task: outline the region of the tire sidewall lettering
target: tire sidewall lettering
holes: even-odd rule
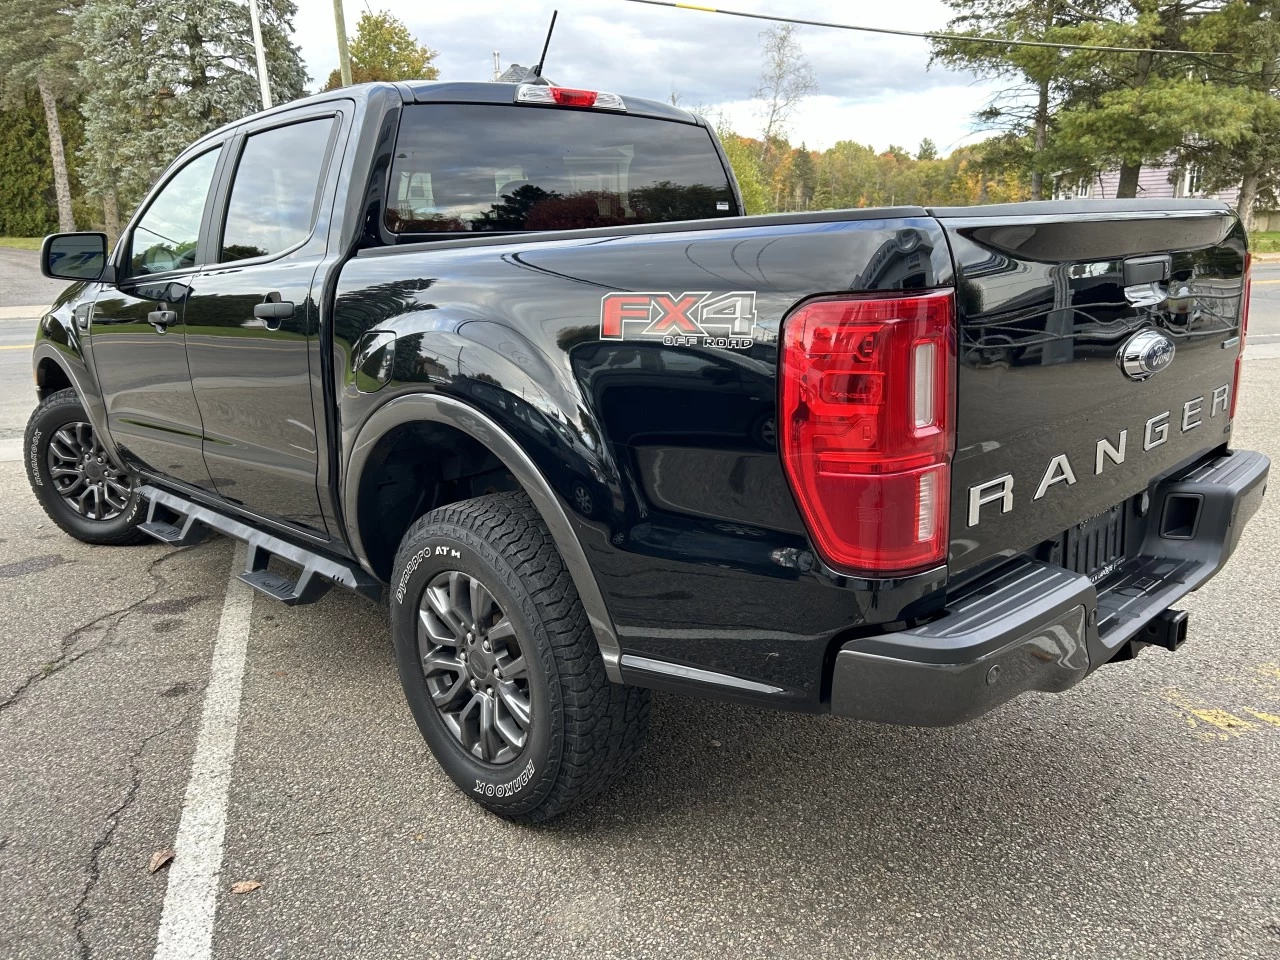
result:
[[[397,584],[395,597],[398,604],[402,604],[406,594],[408,583],[414,573],[426,557],[444,557],[452,559],[460,559],[462,555],[458,548],[447,545],[426,546],[421,550],[407,563]]]
[[[43,473],[40,467],[40,459],[39,454],[42,431],[37,427],[32,433],[29,452],[29,463],[30,473],[33,483],[39,487],[44,487]]]
[[[517,777],[504,783],[487,782],[481,779],[475,779],[473,793],[488,797],[511,797],[517,795],[533,778],[536,771],[534,761],[530,759]]]

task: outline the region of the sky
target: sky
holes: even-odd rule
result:
[[[436,62],[442,80],[491,80],[494,50],[499,50],[503,69],[513,61],[529,66],[537,60],[553,8],[560,11],[544,73],[557,83],[663,100],[678,92],[682,106],[725,117],[739,134],[758,134],[762,125],[750,93],[758,85],[760,32],[768,23],[696,11],[654,7],[616,0],[361,0],[343,0],[349,37],[364,9],[387,9],[407,24],[418,40],[439,52]],[[943,153],[983,137],[971,120],[996,88],[972,76],[929,66],[929,44],[925,41],[803,26],[797,36],[817,79],[820,93],[805,100],[790,121],[790,141],[823,150],[839,140],[854,140],[882,151],[893,143],[914,152],[924,136],[934,140]],[[729,8],[864,25],[927,30],[944,28],[950,9],[940,0],[729,0]],[[297,0],[296,37],[315,90],[338,64],[332,0]]]

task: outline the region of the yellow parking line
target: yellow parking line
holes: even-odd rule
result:
[[[1264,279],[1262,280],[1256,279],[1251,281],[1252,285],[1280,284],[1280,279]]]
[[[34,348],[34,344],[26,344],[22,345],[0,345],[0,350],[23,350],[21,349],[29,350]]]

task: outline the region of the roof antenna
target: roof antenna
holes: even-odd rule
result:
[[[558,10],[554,9],[540,58],[536,65],[531,68],[525,79],[529,83],[539,83],[543,85],[549,85],[548,81],[541,76],[543,67],[558,14]]]

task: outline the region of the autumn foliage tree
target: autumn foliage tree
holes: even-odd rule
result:
[[[350,49],[350,64],[353,83],[423,79],[432,80],[439,78],[439,70],[433,63],[437,52],[417,42],[405,24],[387,11],[362,13]],[[324,89],[332,90],[343,86],[339,70],[333,70],[330,75]]]

